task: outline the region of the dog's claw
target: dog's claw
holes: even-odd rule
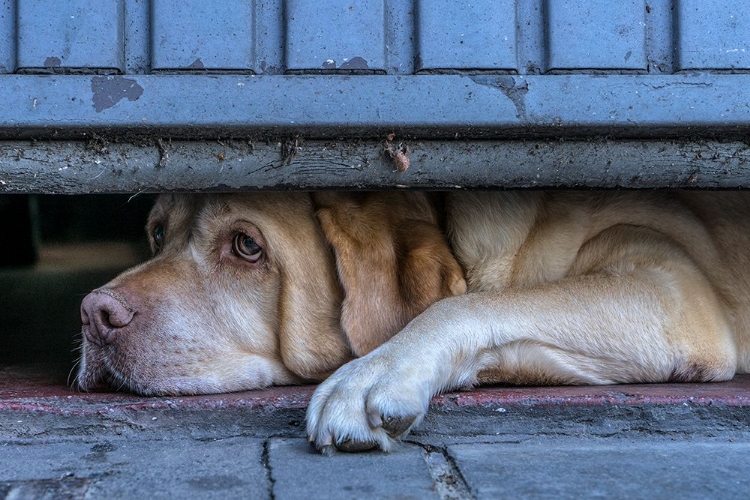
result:
[[[417,417],[413,416],[394,417],[392,416],[386,417],[382,424],[383,428],[391,438],[398,439],[408,431],[414,423]]]
[[[314,438],[310,437],[308,441],[314,447],[322,454],[326,456],[331,456],[336,452],[336,448],[333,444],[333,438],[329,433],[326,436],[316,441]]]
[[[334,455],[336,448],[332,445],[327,445],[323,446],[319,446],[318,449],[322,455],[330,457]]]
[[[372,429],[380,427],[384,424],[380,414],[377,410],[368,410],[367,415],[368,423]]]
[[[332,446],[333,444],[333,437],[329,434],[328,434],[319,441],[318,446],[322,448],[323,447]]]

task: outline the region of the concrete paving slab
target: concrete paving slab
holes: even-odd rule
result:
[[[562,499],[593,498],[664,499],[746,499],[750,490],[750,442],[647,442],[600,442],[589,439],[574,440],[544,440],[532,442],[483,444],[477,443],[451,446],[447,449],[470,486],[471,492],[478,500],[504,498],[547,498]]]
[[[284,387],[222,395],[170,398],[147,398],[125,393],[80,394],[68,388],[56,375],[34,366],[0,368],[0,498],[142,498],[147,497],[315,499],[320,498],[425,498],[457,499],[532,496],[561,498],[610,496],[671,497],[673,490],[686,498],[708,497],[742,498],[750,486],[744,477],[750,469],[750,376],[741,376],[723,384],[668,384],[641,386],[528,388],[492,387],[434,397],[427,420],[393,453],[338,454],[326,458],[311,451],[304,438],[304,411],[314,387]]]
[[[57,480],[10,481],[0,482],[0,498],[10,500],[75,500],[84,498],[89,487],[90,481],[84,478],[65,478]]]
[[[352,454],[337,453],[330,457],[316,454],[303,439],[271,439],[268,445],[269,465],[274,483],[274,492],[276,500],[309,500],[313,498],[322,498],[333,500],[398,498],[403,499],[440,499],[429,471],[422,448],[408,444],[403,444],[389,454],[380,453]]]
[[[231,438],[222,440],[201,441],[193,440],[97,440],[86,442],[47,443],[41,440],[34,444],[16,444],[0,443],[0,498],[39,498],[46,495],[50,497],[89,498],[232,498],[265,499],[270,497],[269,482],[263,462],[264,452],[264,441],[244,438]]]

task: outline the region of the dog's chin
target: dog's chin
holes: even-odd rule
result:
[[[145,396],[182,396],[226,393],[260,389],[275,385],[299,384],[304,382],[276,364],[259,356],[250,356],[235,365],[236,370],[228,370],[221,373],[208,373],[185,376],[166,373],[154,373],[153,369],[146,371],[119,365],[99,350],[88,350],[81,360],[81,365],[75,380],[75,387],[82,392],[100,392],[123,391]],[[147,372],[147,376],[137,374]]]
[[[223,381],[219,381],[197,377],[167,377],[157,380],[139,380],[131,376],[120,373],[114,370],[105,370],[94,372],[89,371],[79,373],[75,384],[78,390],[85,392],[128,392],[144,396],[183,396],[226,393],[265,388],[273,384],[269,381],[259,381],[253,382],[247,381],[234,383]]]

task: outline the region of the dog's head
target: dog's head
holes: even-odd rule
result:
[[[83,330],[78,384],[84,391],[106,384],[144,394],[190,394],[226,392],[322,379],[353,356],[364,354],[386,340],[432,302],[466,290],[461,270],[449,251],[427,198],[417,195],[418,204],[394,194],[398,206],[367,196],[321,195],[317,206],[306,193],[250,193],[230,195],[161,195],[150,214],[147,228],[153,255],[152,259],[126,272],[84,298],[81,308]],[[416,214],[407,225],[399,211]]]

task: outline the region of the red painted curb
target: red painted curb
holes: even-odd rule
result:
[[[626,385],[592,386],[520,387],[482,387],[467,392],[449,393],[436,396],[432,402],[433,406],[453,406],[460,407],[514,405],[527,405],[531,406],[548,405],[640,405],[644,404],[665,405],[683,404],[741,406],[750,406],[750,375],[739,375],[729,382],[709,383],[630,384]]]
[[[298,386],[276,387],[260,390],[225,394],[175,397],[145,397],[126,393],[108,392],[80,393],[68,387],[60,377],[39,371],[39,367],[5,367],[0,370],[0,411],[43,413],[80,416],[105,414],[114,411],[135,411],[173,409],[197,410],[248,409],[267,411],[305,409],[316,386]],[[431,403],[433,408],[501,408],[505,406],[518,406],[672,405],[684,404],[701,405],[750,406],[750,375],[739,375],[729,382],[697,384],[687,383],[596,386],[524,387],[483,387],[469,391],[453,392],[436,396]]]

